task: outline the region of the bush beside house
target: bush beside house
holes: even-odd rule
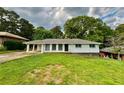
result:
[[[23,42],[11,41],[5,41],[4,44],[4,48],[5,46],[7,50],[24,50],[26,47],[27,46],[21,43]]]
[[[0,46],[0,51],[5,51],[7,49],[3,46]]]

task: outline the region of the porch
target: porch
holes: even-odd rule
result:
[[[26,52],[42,52],[40,53],[49,52],[68,52],[69,48],[68,44],[27,44]]]

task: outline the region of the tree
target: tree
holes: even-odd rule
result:
[[[103,40],[103,47],[111,47],[112,45],[112,39],[111,41],[112,36],[105,36]]]
[[[33,39],[36,40],[40,39],[40,40],[49,38],[53,38],[53,36],[51,32],[51,31],[44,29],[46,28],[37,27],[34,32]]]
[[[121,24],[117,26],[113,32],[113,38],[112,36],[113,41],[112,39],[113,43],[113,46],[120,45],[124,45],[124,24]]]
[[[9,11],[2,8],[0,8],[0,31],[4,31],[14,33],[12,34],[17,34],[16,29],[17,31],[18,27],[17,25],[19,22],[18,18],[19,20],[19,15],[18,15],[13,11]]]
[[[115,31],[119,33],[120,33],[124,32],[124,24],[121,24],[117,26]]]
[[[103,42],[105,36],[107,36],[112,35],[112,31],[110,27],[105,24],[102,20],[92,17],[84,16],[80,16],[67,20],[65,24],[64,23],[65,38],[75,38],[86,39],[96,41]]]
[[[27,38],[31,40],[32,40],[34,31],[33,27],[34,28],[32,24],[28,23],[30,22],[22,18],[20,20],[20,29],[18,29],[22,32],[18,33],[19,35]]]
[[[53,36],[53,38],[63,38],[63,32],[61,31],[61,27],[60,26],[56,26],[51,29],[49,30],[52,32]]]
[[[3,31],[8,32],[22,36],[29,39],[32,39],[33,29],[33,25],[26,20],[27,19],[20,18],[20,16],[16,13],[14,11],[10,11],[3,9],[5,8],[0,8],[0,31]]]
[[[112,38],[112,44],[114,51],[112,51],[118,54],[118,60],[120,57],[120,53],[123,49],[124,51],[124,32],[122,33],[118,33],[114,34],[114,36]]]

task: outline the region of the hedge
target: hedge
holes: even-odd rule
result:
[[[23,42],[11,41],[5,41],[4,44],[4,48],[5,46],[7,50],[24,50],[26,47],[27,46],[21,43]]]

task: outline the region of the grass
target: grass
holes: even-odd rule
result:
[[[2,50],[1,52],[0,50],[0,54],[4,54],[9,53],[20,51],[21,50]]]
[[[31,56],[19,59],[14,60],[3,64],[0,64],[0,84],[14,84],[12,85],[19,84],[36,84],[34,85],[41,84],[84,84],[91,84],[108,84],[116,84],[114,85],[120,84],[124,84],[124,63],[121,61],[114,60],[110,59],[104,59],[97,57],[85,56],[74,54],[56,54],[46,53],[48,54],[43,54]]]
[[[4,50],[6,51],[0,51],[0,54],[10,53],[14,51],[10,51]]]

